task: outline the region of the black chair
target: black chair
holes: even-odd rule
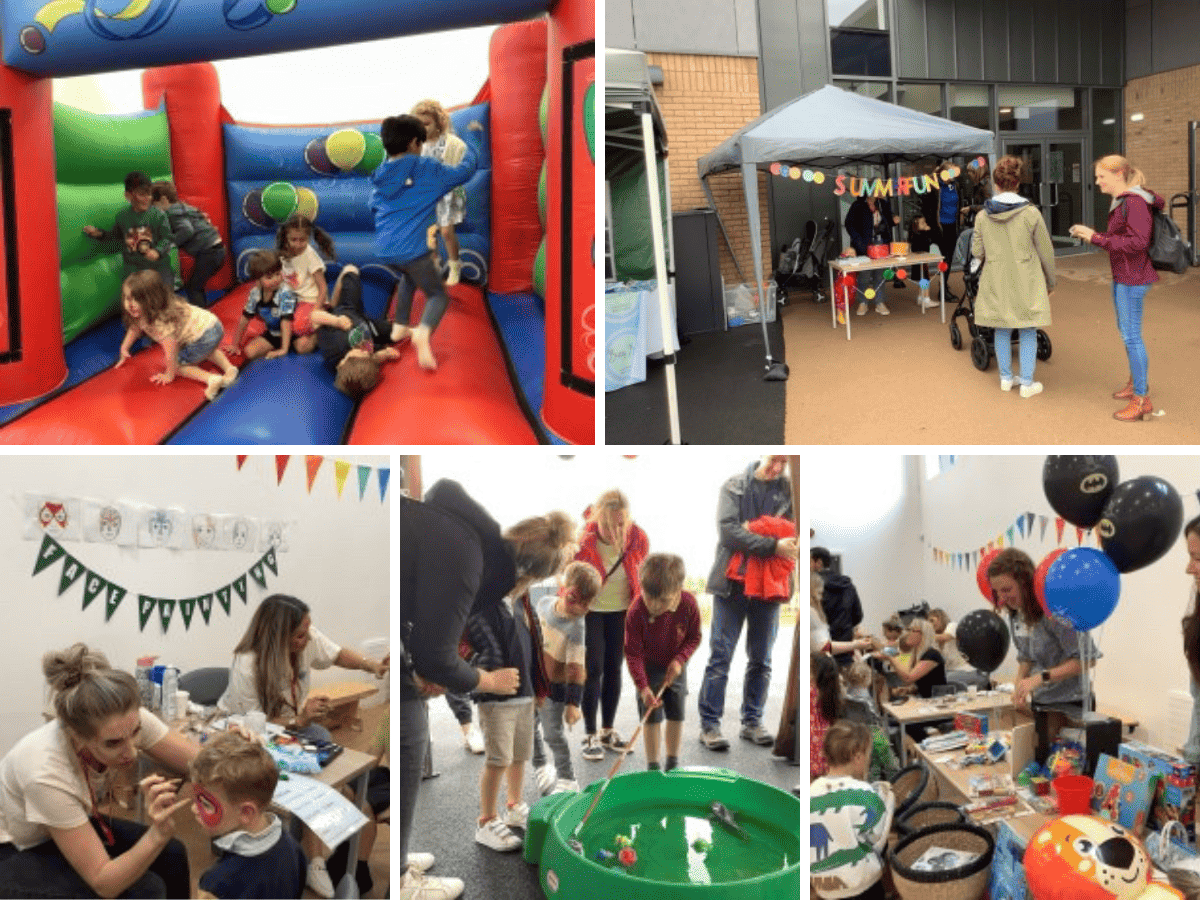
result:
[[[227,689],[229,678],[229,671],[227,667],[206,667],[193,670],[179,677],[178,688],[188,692],[190,701],[202,706],[214,706]]]

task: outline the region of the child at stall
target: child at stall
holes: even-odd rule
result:
[[[899,766],[889,740],[886,723],[881,715],[875,694],[877,676],[869,664],[860,657],[843,670],[843,678],[845,682],[845,700],[859,704],[862,716],[869,721],[859,718],[872,730],[872,743],[868,771],[871,780],[889,779],[898,771]]]
[[[439,270],[429,253],[425,236],[426,224],[441,197],[449,190],[467,181],[476,170],[476,153],[467,143],[462,160],[454,167],[420,155],[426,137],[425,126],[413,115],[401,115],[386,118],[381,125],[381,138],[388,157],[373,173],[370,205],[375,218],[375,247],[377,255],[398,275],[395,320],[404,328],[401,337],[410,336],[421,367],[429,371],[436,370],[437,363],[430,346],[430,339],[449,303]],[[421,321],[415,328],[408,328],[415,288],[423,291],[426,299]]]
[[[525,764],[532,756],[535,704],[541,706],[550,690],[544,660],[544,644],[539,620],[530,602],[527,590],[518,595],[510,594],[501,602],[489,604],[468,617],[463,638],[474,654],[473,665],[488,671],[505,668],[517,668],[521,683],[513,696],[476,693],[480,727],[485,739],[486,759],[481,778],[481,812],[474,837],[478,843],[497,851],[519,850],[523,842],[510,828],[526,826],[529,808],[521,799]],[[502,820],[496,813],[497,797],[502,776],[506,779],[507,803]]]
[[[422,149],[422,156],[429,157],[450,166],[458,165],[466,152],[466,144],[453,133],[453,127],[448,113],[437,100],[427,99],[419,102],[411,109],[411,114],[421,121],[426,130],[426,139]],[[430,250],[436,250],[436,236],[439,229],[446,247],[448,268],[445,284],[449,286],[459,283],[461,272],[460,250],[454,227],[465,218],[466,192],[463,184],[455,187],[438,200],[436,210],[436,225],[429,228],[427,242]]]
[[[537,609],[545,642],[543,651],[549,686],[549,697],[539,713],[547,741],[553,754],[558,778],[553,792],[578,791],[579,787],[574,778],[569,746],[563,731],[563,724],[572,727],[580,718],[580,708],[586,676],[585,615],[601,587],[601,574],[589,563],[576,561],[565,568],[559,593],[545,596],[538,602]]]
[[[924,216],[918,215],[910,219],[908,225],[908,235],[911,253],[930,253],[934,235]],[[913,277],[918,281],[919,293],[916,304],[924,308],[932,308],[938,305],[937,301],[931,299],[929,291],[932,272],[926,264],[920,264],[913,267]]]
[[[179,200],[174,184],[170,180],[155,181],[151,188],[152,204],[166,214],[174,241],[180,250],[189,254],[194,261],[188,278],[183,285],[184,294],[191,303],[200,306],[208,306],[204,287],[210,278],[221,268],[226,256],[226,251],[220,234],[204,211]]]
[[[843,720],[831,724],[824,742],[824,752],[829,764],[828,772],[810,783],[810,863],[811,885],[814,896],[821,898],[859,898],[863,900],[886,900],[882,884],[883,862],[881,854],[886,846],[894,809],[894,798],[889,783],[881,781],[872,784],[865,781],[872,740],[869,728],[863,724]]]
[[[209,401],[236,380],[238,372],[219,347],[223,334],[223,326],[214,314],[203,308],[194,306],[170,292],[158,273],[151,269],[131,274],[124,280],[122,291],[123,320],[127,329],[119,350],[119,356],[114,368],[119,368],[129,358],[132,345],[143,333],[162,346],[166,363],[165,370],[150,377],[155,384],[170,384],[179,374],[207,385],[203,394]],[[198,366],[205,359],[221,368],[223,374],[210,373]]]
[[[666,718],[664,770],[668,772],[677,767],[687,689],[686,664],[701,641],[701,624],[699,608],[694,595],[683,590],[685,570],[683,559],[675,554],[652,553],[645,558],[638,573],[643,595],[628,608],[625,626],[624,651],[628,668],[638,693],[639,717],[653,708],[643,730],[648,770],[659,770],[659,731],[665,709]],[[662,696],[655,698],[661,688]]]
[[[129,205],[117,213],[113,227],[106,232],[90,224],[83,226],[82,233],[103,243],[109,250],[119,245],[123,262],[123,279],[136,272],[150,270],[158,272],[168,289],[173,289],[175,276],[170,257],[170,251],[174,245],[167,216],[163,211],[152,204],[152,187],[149,177],[141,171],[133,171],[127,175],[124,182],[125,198]]]
[[[283,827],[280,818],[268,811],[279,777],[277,765],[263,746],[235,731],[218,734],[206,742],[190,766],[195,795],[193,813],[219,853],[217,863],[199,878],[199,898],[301,898],[304,891],[309,863],[296,839]]]
[[[314,304],[317,309],[323,309],[329,306],[325,273],[325,262],[321,255],[330,260],[336,260],[336,250],[331,237],[310,219],[300,214],[292,214],[277,231],[276,248],[282,261],[283,282],[295,294],[297,302]],[[314,240],[320,249],[320,254],[311,246]]]

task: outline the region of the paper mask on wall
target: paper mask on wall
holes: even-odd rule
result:
[[[140,547],[157,548],[182,549],[185,545],[185,529],[186,517],[183,510],[175,508],[145,508],[142,512],[139,524],[138,540]]]
[[[194,514],[191,520],[191,533],[194,546],[198,549],[216,549],[217,527],[215,518],[208,514]]]
[[[80,504],[78,500],[48,495],[26,494],[24,501],[25,524],[24,535],[25,539],[39,539],[44,535],[49,535],[57,540],[79,540],[81,535],[80,518]]]
[[[137,530],[136,511],[126,504],[116,501],[101,501],[85,499],[82,504],[82,522],[83,540],[89,542],[104,543],[121,546],[135,546],[137,542]]]
[[[258,548],[261,553],[273,548],[280,552],[286,552],[289,548],[289,540],[292,523],[280,521],[265,521],[261,525]]]

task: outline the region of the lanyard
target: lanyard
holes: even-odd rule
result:
[[[77,751],[76,756],[79,763],[82,777],[88,789],[91,805],[90,817],[94,818],[102,834],[104,843],[109,847],[115,846],[115,837],[109,825],[100,814],[96,796],[91,780],[88,774],[88,766],[81,751]]]

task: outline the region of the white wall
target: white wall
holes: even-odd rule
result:
[[[1056,538],[1055,514],[1043,495],[1041,475],[1045,455],[961,456],[953,467],[929,481],[910,483],[906,504],[914,490],[920,497],[912,517],[887,517],[862,525],[847,546],[846,568],[868,603],[867,623],[873,626],[882,613],[907,605],[908,597],[921,595],[956,619],[986,604],[978,588],[974,570],[935,563],[930,548],[969,553],[1004,533],[1024,511],[1049,518],[1044,538],[1035,519],[1033,532],[1014,541],[1037,562],[1057,546],[1077,547],[1074,527],[1067,523],[1061,546]],[[1187,669],[1181,647],[1180,621],[1189,601],[1191,581],[1183,572],[1187,552],[1181,535],[1175,547],[1156,564],[1122,576],[1121,597],[1113,616],[1091,634],[1105,657],[1097,664],[1095,688],[1099,705],[1140,721],[1137,738],[1174,751],[1180,726],[1186,735],[1187,723],[1169,720],[1167,692],[1187,690]],[[1195,490],[1200,486],[1200,458],[1180,456],[1117,456],[1122,480],[1142,475],[1157,475],[1173,485],[1183,498],[1185,522],[1199,512]],[[863,588],[882,579],[895,584],[899,602],[890,605]],[[811,510],[817,543],[824,543],[822,518],[847,512],[826,507]],[[1010,678],[1016,667],[1013,650],[998,674]],[[847,470],[841,487],[849,491],[855,472]],[[878,453],[879,465],[889,465],[894,457]],[[1085,535],[1084,546],[1097,546],[1095,540]],[[830,538],[827,545],[836,550],[838,541]],[[835,536],[854,530],[844,526]]]
[[[40,724],[44,687],[40,664],[42,653],[81,640],[104,651],[113,665],[132,671],[138,656],[153,653],[183,669],[228,664],[258,602],[269,593],[292,593],[310,605],[315,625],[337,642],[357,649],[364,639],[389,637],[392,485],[382,503],[374,471],[363,500],[358,499],[357,479],[353,469],[338,500],[334,481],[334,459],[375,467],[392,465],[387,457],[327,457],[308,493],[304,456],[293,456],[280,485],[276,483],[275,456],[250,456],[239,471],[232,453],[204,456],[0,456],[0,584],[0,624],[5,640],[5,688],[0,698],[0,756],[24,733]],[[216,603],[208,626],[197,612],[186,632],[177,608],[166,636],[156,616],[139,632],[136,593],[173,598],[191,597],[224,585],[247,570],[261,555],[257,552],[211,552],[115,547],[99,543],[63,542],[63,546],[84,565],[130,591],[107,624],[102,596],[82,611],[82,582],[58,595],[60,564],[32,576],[40,540],[23,540],[23,499],[26,491],[180,507],[196,512],[234,513],[253,518],[292,520],[289,552],[278,553],[278,576],[268,575],[266,592],[249,579],[247,604],[234,599],[228,617]],[[314,683],[357,679],[361,674],[334,668],[314,675]]]

